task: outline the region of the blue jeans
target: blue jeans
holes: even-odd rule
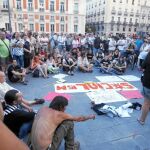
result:
[[[32,122],[33,124],[32,120],[31,122],[24,123],[21,127],[19,133],[19,138],[22,139],[26,137],[31,130],[32,126]]]
[[[17,65],[22,68],[24,68],[24,56],[22,55],[19,56],[15,55],[14,54],[13,59],[15,59],[17,61]]]

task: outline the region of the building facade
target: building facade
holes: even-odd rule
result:
[[[130,34],[134,34],[138,32],[145,32],[145,33],[150,31],[150,0],[87,0],[86,9],[86,26],[89,28],[94,28],[95,32],[99,32],[101,34],[107,34],[107,35],[111,33],[115,35],[116,34],[123,34],[127,35]]]
[[[85,4],[86,0],[10,0],[11,4],[10,3],[11,11],[11,17],[12,31],[22,31],[31,30],[35,32],[57,33],[85,33],[85,22],[86,10],[86,6]],[[1,11],[4,11],[3,4],[1,4]],[[7,17],[3,19],[7,22],[8,20],[8,16],[5,16]],[[2,0],[3,2],[2,3],[6,2],[9,0]]]

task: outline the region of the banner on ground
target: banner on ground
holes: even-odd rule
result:
[[[55,84],[55,92],[60,93],[78,93],[85,92],[94,91],[105,90],[103,91],[107,92],[107,90],[117,90],[115,91],[124,90],[136,90],[138,89],[131,84],[127,82],[113,82],[109,83],[93,82],[89,83],[91,82],[88,83],[67,83]]]

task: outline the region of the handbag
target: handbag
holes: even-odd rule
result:
[[[38,69],[35,69],[33,72],[32,76],[36,78],[40,77],[39,76],[39,72],[40,73]]]

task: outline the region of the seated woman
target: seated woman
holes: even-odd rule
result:
[[[112,55],[114,60],[118,60],[121,54],[120,55],[119,49],[115,49],[115,50]]]
[[[124,58],[122,57],[120,57],[116,62],[113,67],[114,70],[113,71],[114,73],[120,75],[124,73],[127,67],[127,64]]]
[[[39,57],[40,56],[34,56],[34,57],[31,64],[31,68],[33,71],[34,74],[34,71],[38,70],[44,78],[48,78],[48,73],[47,75],[48,68],[46,64],[47,63],[42,62]]]
[[[62,64],[63,68],[63,71],[65,71],[70,75],[74,75],[74,71],[76,63],[76,61],[75,63],[71,57],[70,53],[67,53],[65,57],[64,56]]]
[[[91,49],[89,49],[87,53],[87,58],[90,64],[93,64],[94,62],[94,57],[93,53]]]
[[[13,60],[12,64],[9,66],[7,72],[8,70],[8,77],[9,81],[13,82],[14,83],[20,82],[25,85],[27,85],[26,80],[25,82],[26,70],[25,69],[21,69],[17,64],[17,61],[15,60]]]
[[[96,56],[95,61],[95,66],[98,67],[100,66],[100,63],[104,57],[104,53],[102,51],[98,51],[95,56]]]
[[[81,56],[78,57],[78,61],[77,62],[79,70],[83,72],[92,72],[93,70],[93,66],[94,65],[90,64],[88,60],[85,52],[81,52]]]
[[[52,54],[49,54],[47,60],[46,61],[46,65],[47,63],[49,73],[58,73],[59,71],[59,67],[57,67],[57,66],[54,59]]]

